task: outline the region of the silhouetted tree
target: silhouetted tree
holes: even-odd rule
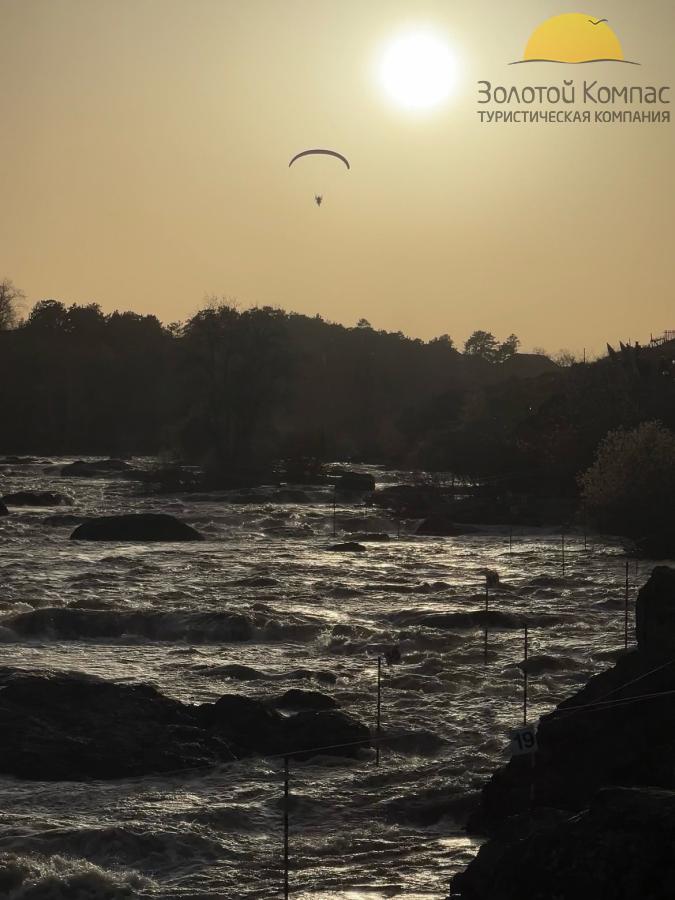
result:
[[[163,326],[156,317],[117,311],[106,315],[96,303],[68,306],[57,300],[42,300],[16,328],[0,331],[0,385],[12,387],[0,391],[1,452],[60,453],[155,453],[171,450],[207,467],[215,482],[239,483],[269,476],[282,459],[287,477],[316,477],[321,461],[339,458],[449,471],[479,479],[488,478],[510,490],[528,490],[555,495],[576,495],[578,475],[592,465],[599,442],[611,431],[636,428],[643,422],[658,420],[675,432],[675,352],[668,345],[654,350],[627,348],[593,364],[537,369],[538,377],[527,377],[528,366],[500,365],[517,354],[518,340],[513,334],[501,344],[490,332],[475,332],[459,354],[446,334],[427,342],[361,325],[346,327],[321,319],[269,308],[243,310],[216,300],[185,323]]]
[[[519,339],[515,334],[511,334],[501,345],[492,333],[480,330],[472,333],[465,343],[464,348],[464,354],[472,356],[476,356],[492,363],[501,363],[515,355],[520,343]]]
[[[0,281],[0,331],[4,331],[12,329],[18,324],[20,316],[20,305],[25,299],[25,295],[13,283],[10,279],[6,278]]]
[[[464,353],[468,355],[474,355],[491,362],[493,361],[498,348],[498,342],[492,333],[480,330],[472,333],[466,341],[464,347]]]
[[[636,537],[653,532],[665,526],[672,527],[672,511],[675,504],[675,434],[658,422],[645,422],[631,430],[620,429],[611,432],[600,442],[594,463],[581,477],[582,494],[588,513],[598,526]]]
[[[182,333],[184,368],[187,386],[187,414],[182,438],[190,452],[198,454],[217,478],[239,479],[242,474],[254,472],[274,454],[274,443],[272,434],[275,405],[283,392],[289,362],[284,313],[268,308],[239,311],[229,303],[214,303],[187,322]]]

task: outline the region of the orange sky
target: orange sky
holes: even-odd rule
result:
[[[476,328],[520,335],[524,346],[602,350],[605,340],[640,339],[674,326],[675,125],[481,125],[476,114],[478,79],[504,84],[560,84],[564,76],[620,84],[675,84],[675,6],[671,0],[592,0],[570,8],[545,0],[457,0],[453,3],[388,0],[0,0],[0,197],[0,271],[24,290],[30,303],[45,297],[153,312],[167,322],[191,315],[208,293],[236,298],[241,305],[271,304],[352,324],[363,315],[375,326],[426,338],[447,331],[459,342]],[[419,22],[433,26],[451,44],[460,60],[460,83],[448,103],[424,115],[399,111],[384,98],[372,71],[378,51],[391,35]],[[530,33],[547,17],[571,11],[609,18],[628,59],[641,61],[641,68],[612,63],[578,67],[538,64],[510,67],[506,63],[521,58]],[[351,158],[349,174],[325,159],[287,170],[290,156],[307,146],[335,146]],[[326,195],[321,210],[312,201],[315,191]]]

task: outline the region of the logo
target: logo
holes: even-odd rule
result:
[[[602,62],[613,62],[634,65],[640,65],[624,58],[621,42],[606,18],[597,18],[581,13],[567,13],[550,18],[535,29],[526,46],[523,59],[515,61],[512,65],[537,62],[557,63],[572,65]]]
[[[478,81],[478,115],[482,124],[529,125],[533,124],[576,125],[596,124],[609,125],[627,124],[636,125],[671,123],[671,86],[662,84],[642,83],[639,77],[627,84],[602,83],[609,73],[607,65],[596,71],[585,67],[597,63],[635,67],[642,64],[625,58],[620,39],[607,18],[596,17],[583,13],[564,13],[548,19],[534,29],[526,44],[522,60],[512,61],[511,66],[538,63],[554,64],[553,84],[543,74],[538,66],[524,68],[529,83],[495,84],[489,80]],[[573,69],[559,70],[557,66],[584,66],[583,77],[577,78]]]

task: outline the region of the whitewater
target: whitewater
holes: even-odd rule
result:
[[[59,491],[73,498],[73,507],[17,507],[0,520],[0,638],[3,666],[42,672],[78,671],[120,682],[152,684],[165,694],[190,703],[212,701],[229,692],[272,698],[291,688],[320,691],[375,730],[377,657],[394,644],[401,648],[401,662],[382,668],[382,753],[379,767],[372,749],[362,749],[355,760],[327,754],[290,764],[290,895],[299,900],[446,900],[452,875],[473,858],[480,844],[461,828],[488,775],[509,757],[509,731],[522,723],[523,616],[529,621],[529,720],[535,720],[613,661],[624,645],[625,550],[617,538],[566,533],[564,574],[560,525],[537,529],[488,528],[456,539],[415,536],[416,521],[398,523],[379,508],[339,502],[333,520],[333,487],[285,486],[206,494],[149,495],[140,483],[116,477],[64,478],[60,469],[72,459],[50,459],[0,465],[0,495],[20,490]],[[0,895],[16,900],[135,898],[264,900],[283,897],[283,759],[246,759],[208,769],[116,781],[55,783],[0,777]],[[204,542],[173,544],[87,543],[68,540],[78,517],[140,511],[172,513],[201,532]],[[390,541],[368,542],[364,553],[331,552],[329,546],[363,532],[390,534]],[[485,607],[485,570],[497,571],[500,584],[490,589],[491,626],[486,663],[479,611]],[[411,482],[412,474],[365,467],[381,486]],[[629,567],[631,603],[651,564]]]

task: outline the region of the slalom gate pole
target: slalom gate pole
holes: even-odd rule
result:
[[[289,757],[285,755],[284,760],[284,855],[284,900],[288,900],[289,896]]]
[[[381,667],[382,657],[378,655],[377,660],[377,694],[376,717],[376,765],[380,766],[380,748],[381,726]]]
[[[583,505],[583,520],[584,542],[584,550],[588,550],[588,534],[586,508],[585,502]]]
[[[524,635],[524,656],[523,679],[523,726],[527,725],[528,693],[528,673],[527,669],[528,655],[528,626],[525,624]]]
[[[488,576],[486,573],[485,594],[485,614],[484,637],[484,664],[487,664],[488,656],[488,618],[487,618],[489,610],[489,583]]]

